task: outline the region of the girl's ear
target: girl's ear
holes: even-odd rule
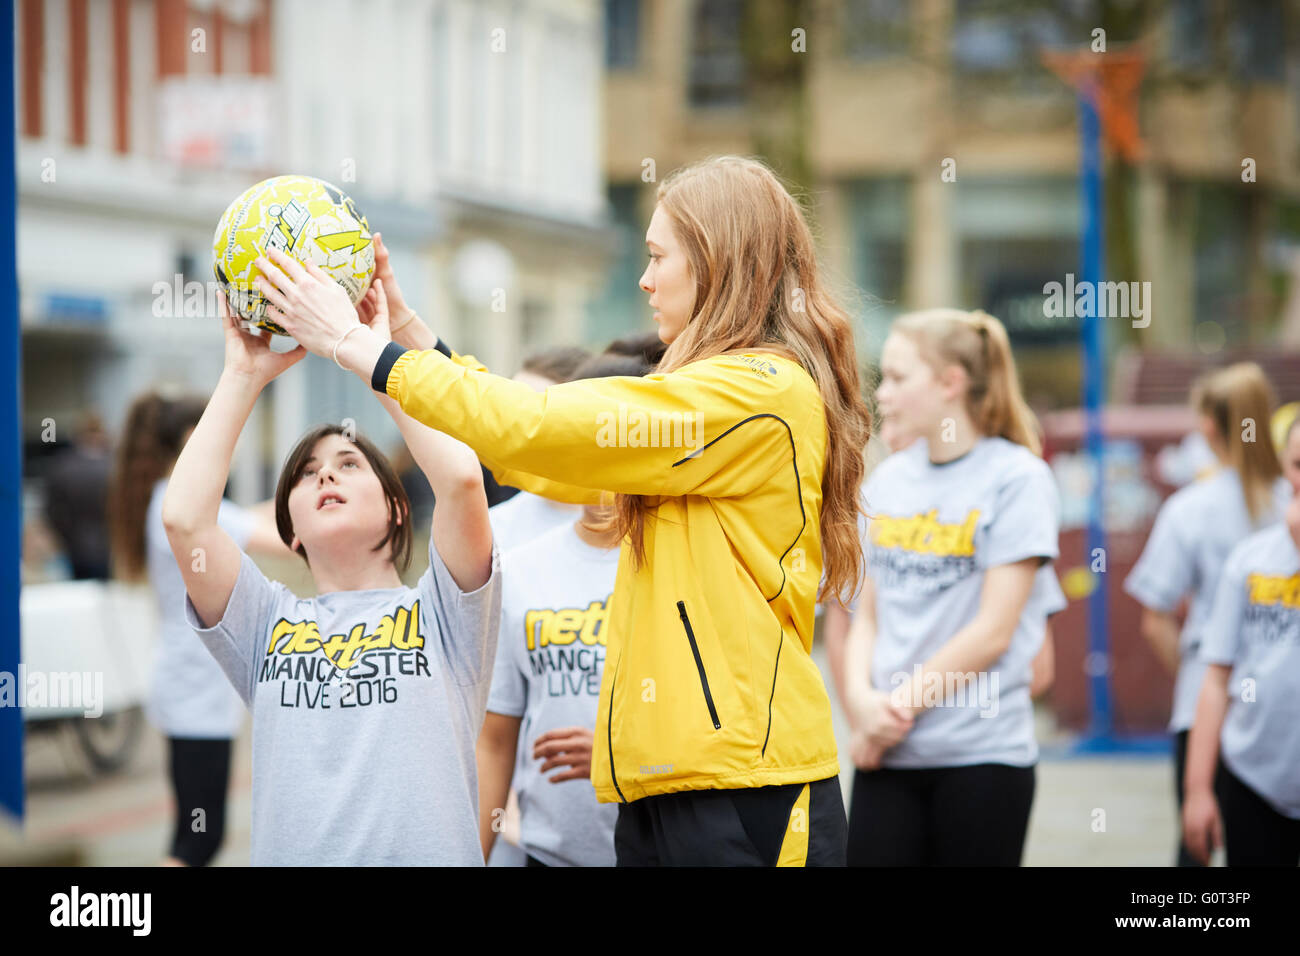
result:
[[[959,400],[968,388],[968,377],[962,367],[954,363],[946,366],[937,376],[945,399],[949,401]]]
[[[292,552],[297,553],[300,546],[300,542],[296,535],[294,535],[291,540],[289,547]]]

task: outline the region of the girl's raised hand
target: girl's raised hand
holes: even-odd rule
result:
[[[373,236],[375,251],[375,269],[372,287],[382,282],[388,301],[391,316],[396,316],[399,323],[408,315],[409,308],[403,296],[393,271],[388,250],[384,244],[380,233],[376,232]]]
[[[303,347],[316,354],[331,357],[333,349],[347,331],[357,325],[357,313],[346,291],[312,262],[308,261],[305,266],[278,250],[271,250],[253,261],[261,273],[254,281],[255,287],[265,296],[272,307],[272,315]]]
[[[361,322],[386,341],[391,340],[390,317],[384,284],[377,276],[355,309]]]
[[[245,331],[233,315],[224,294],[218,297],[225,339],[225,370],[246,380],[258,389],[263,387],[286,369],[297,363],[308,353],[301,344],[291,351],[281,353],[273,351],[270,347],[271,331],[263,330],[257,334]]]

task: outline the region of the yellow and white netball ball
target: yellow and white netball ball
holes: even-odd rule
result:
[[[351,198],[329,183],[309,176],[287,175],[264,180],[249,188],[228,207],[218,224],[214,238],[214,272],[238,317],[254,326],[280,335],[288,332],[270,317],[267,301],[253,284],[259,273],[253,259],[275,248],[301,262],[312,261],[344,287],[355,306],[369,287],[374,269],[374,248],[368,223]]]

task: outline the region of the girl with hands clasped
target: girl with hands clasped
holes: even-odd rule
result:
[[[1297,494],[1286,507],[1283,520],[1245,538],[1228,554],[1200,638],[1199,657],[1205,669],[1187,747],[1182,833],[1187,850],[1197,862],[1208,863],[1212,850],[1226,843],[1227,865],[1296,866],[1300,861],[1300,498]],[[1282,474],[1293,491],[1300,491],[1300,429],[1293,423],[1283,444]]]
[[[998,320],[981,312],[935,310],[906,315],[896,321],[882,351],[878,403],[888,428],[909,444],[877,465],[862,490],[869,520],[863,531],[867,571],[845,643],[841,675],[853,737],[851,753],[857,768],[849,819],[849,865],[1018,865],[1032,802],[1037,751],[1030,694],[1032,663],[1042,644],[1049,602],[1041,593],[1039,567],[1057,556],[1057,495],[1050,469],[1040,457],[1036,424],[1021,396],[1006,331]]]
[[[409,564],[412,536],[409,502],[390,464],[368,439],[338,425],[318,425],[300,439],[281,471],[275,495],[275,519],[280,538],[311,570],[318,594],[305,600],[266,578],[217,521],[218,508],[236,441],[263,387],[306,355],[303,345],[283,354],[269,349],[269,333],[251,335],[242,329],[222,301],[227,363],[215,390],[175,464],[162,506],[162,522],[186,587],[185,615],[253,715],[253,865],[483,864],[477,836],[474,742],[485,711],[499,622],[500,578],[478,463],[469,448],[408,418],[391,399],[381,398],[437,495],[428,550],[429,567],[414,587],[404,586],[399,573]],[[366,334],[381,342],[389,333],[383,282],[376,282],[361,305]],[[342,289],[331,282],[354,322],[359,318]]]

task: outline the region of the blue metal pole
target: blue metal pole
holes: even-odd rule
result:
[[[1084,88],[1078,97],[1081,147],[1080,180],[1083,221],[1081,280],[1091,286],[1093,306],[1082,318],[1084,364],[1083,397],[1086,419],[1086,446],[1093,477],[1089,506],[1086,560],[1090,569],[1099,557],[1107,558],[1104,518],[1104,441],[1101,418],[1105,387],[1105,316],[1100,315],[1100,292],[1105,270],[1103,184],[1099,118],[1089,90]],[[1088,668],[1090,700],[1090,722],[1088,736],[1099,743],[1110,739],[1114,730],[1110,684],[1108,574],[1094,575],[1095,586],[1088,597]]]
[[[12,699],[0,698],[0,807],[21,821],[24,810],[22,713],[17,704],[20,652],[19,613],[22,525],[21,348],[16,261],[16,142],[14,70],[16,60],[12,57],[0,74],[0,134],[4,139],[0,168],[0,216],[9,238],[0,245],[0,340],[9,344],[0,348],[0,483],[0,682],[7,682]],[[3,0],[1,12],[4,48],[15,51],[13,0]]]

